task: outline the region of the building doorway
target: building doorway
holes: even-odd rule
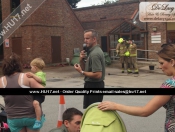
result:
[[[22,38],[20,37],[13,37],[12,40],[12,52],[13,52],[20,56],[20,57],[22,61]]]
[[[168,44],[175,43],[175,31],[168,31],[167,34],[167,42]]]
[[[51,49],[52,59],[52,63],[60,63],[61,61],[61,37],[59,36],[51,36]]]
[[[103,52],[107,52],[107,36],[102,36],[101,39],[101,47],[103,51]]]
[[[170,43],[175,43],[175,22],[167,22],[167,43],[172,44]]]

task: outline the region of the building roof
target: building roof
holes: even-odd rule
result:
[[[108,20],[120,19],[124,19],[128,20],[133,19],[137,12],[139,8],[139,4],[138,0],[133,0],[135,1],[125,2],[118,2],[114,4],[104,5],[96,6],[81,8],[74,9],[75,13],[81,22],[89,22],[93,21]]]
[[[83,25],[85,25],[85,23],[93,22],[108,21],[116,20],[117,23],[117,21],[120,22],[115,24],[115,25],[119,25],[121,21],[127,21],[134,24],[135,26],[132,27],[137,27],[141,30],[144,30],[145,26],[145,23],[141,22],[140,23],[139,16],[139,0],[131,0],[127,2],[119,2],[112,4],[95,6],[80,8],[74,9],[75,13]]]

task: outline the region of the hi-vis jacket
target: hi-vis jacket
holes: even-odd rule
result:
[[[125,56],[125,52],[127,51],[127,47],[125,43],[118,43],[116,47],[116,52],[119,53],[119,56]]]
[[[133,43],[131,44],[130,45],[128,49],[130,53],[130,56],[137,56],[137,45]]]

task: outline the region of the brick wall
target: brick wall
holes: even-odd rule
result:
[[[4,0],[6,1],[1,1],[2,9],[2,21],[11,13],[10,8],[10,0]],[[11,39],[9,39],[9,43],[10,47],[9,48],[5,48],[5,46],[3,46],[4,53],[4,57],[11,53],[12,50],[11,47],[12,49],[11,44]]]
[[[160,49],[162,44],[165,43],[166,43],[167,39],[166,38],[166,23],[164,22],[165,23],[160,22],[154,23],[156,22],[149,22],[147,23],[148,35],[148,50],[154,50],[159,51]],[[153,27],[157,27],[157,32],[160,32],[161,34],[161,43],[151,43],[151,33],[153,33],[152,29]],[[149,54],[149,58],[154,59],[158,58],[157,57],[154,52],[150,52]]]
[[[84,8],[74,9],[75,13],[82,23],[84,29],[88,29],[92,28],[98,31],[99,35],[99,39],[98,43],[101,43],[101,36],[107,36],[108,32],[110,31],[121,24],[124,20],[130,20],[133,14],[138,8],[139,3],[130,1],[131,2],[123,3],[118,3],[110,5],[102,6],[90,7]]]
[[[148,39],[147,41],[148,43],[148,50],[152,50],[159,51],[161,47],[162,44],[167,42],[166,35],[167,37],[167,27],[166,29],[167,25],[166,22],[147,22]],[[153,27],[157,27],[157,32],[160,32],[161,34],[161,43],[151,43],[151,33],[153,33],[152,29]],[[157,59],[157,57],[156,53],[152,52],[149,52],[149,55],[148,55],[150,59]],[[153,0],[140,0],[142,3],[142,1],[151,2],[156,2]],[[163,2],[168,1],[170,0],[160,0],[157,2]]]
[[[73,56],[73,49],[76,48],[82,48],[83,40],[83,28],[76,16],[73,12],[66,0],[46,0],[27,20],[23,23],[21,27],[16,30],[10,37],[10,45],[11,43],[11,37],[22,37],[22,54],[23,62],[25,63],[29,63],[33,58],[38,57],[42,57],[46,63],[52,63],[51,44],[51,36],[61,36],[61,51],[57,51],[61,53],[62,61],[65,61],[66,58],[72,58]],[[2,7],[3,19],[4,19],[8,16],[10,12],[10,7],[9,9],[10,4],[9,0],[5,0],[7,1],[2,1]],[[5,56],[10,53],[11,53],[12,49],[11,47],[9,48],[4,48],[4,56]],[[25,49],[27,48],[32,48],[29,50]]]
[[[136,9],[139,9],[139,1],[142,2],[146,1],[147,2],[156,2],[153,0],[128,0],[119,0],[119,2],[115,4],[105,6],[89,7],[85,8],[75,9],[75,12],[78,17],[83,24],[84,29],[93,28],[99,31],[99,35],[102,36],[106,36],[109,31],[121,24],[121,21],[122,23],[124,19],[127,20],[131,19],[131,17],[133,13]],[[159,50],[162,43],[166,43],[166,23],[156,22],[158,23],[153,23],[147,22],[147,30],[148,32],[146,36],[148,36],[145,40],[145,44],[148,45],[148,50],[154,50],[158,51]],[[157,32],[161,32],[161,44],[153,44],[151,43],[151,39],[152,27],[156,27],[155,26],[157,27]],[[157,56],[152,52],[149,53],[149,58],[157,58]],[[163,1],[165,0],[161,0],[159,2]],[[165,1],[170,1],[168,0],[167,0]],[[144,26],[145,27],[146,29],[146,26]],[[146,45],[145,48],[147,47]]]
[[[66,0],[47,0],[23,23],[21,27],[16,30],[10,37],[10,48],[4,48],[4,57],[12,51],[11,44],[11,37],[22,37],[22,53],[24,62],[29,62],[36,57],[43,57],[46,63],[52,63],[51,42],[51,36],[61,36],[61,51],[57,51],[61,53],[62,61],[65,61],[65,58],[73,58],[73,49],[78,48],[82,49],[83,39],[83,30],[92,28],[97,30],[99,33],[99,39],[98,43],[101,43],[100,36],[107,36],[108,32],[121,24],[125,20],[131,20],[134,13],[139,7],[139,0],[126,0],[121,0],[116,4],[100,6],[92,7],[81,8],[72,10],[70,6]],[[153,50],[159,50],[162,43],[166,43],[166,23],[149,23],[148,21],[147,26],[148,36],[147,40],[148,44],[148,49]],[[158,30],[157,32],[161,32],[161,44],[151,44],[151,34],[153,26],[156,26]],[[2,18],[5,19],[9,15],[10,11],[10,0],[3,0],[2,3]],[[149,54],[150,58],[155,57],[155,55]],[[29,50],[27,50],[28,47],[32,48]],[[141,2],[146,0],[140,0]],[[147,0],[151,2],[153,0]]]

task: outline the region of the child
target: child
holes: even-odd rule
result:
[[[46,80],[45,73],[42,71],[45,66],[45,65],[44,61],[40,58],[35,58],[35,59],[31,61],[30,65],[31,67],[31,71],[33,72],[30,72],[26,73],[27,77],[32,78],[34,78],[36,81],[40,83],[44,86],[46,86]],[[35,129],[39,129],[41,126],[41,108],[40,106],[43,101],[44,103],[45,97],[46,96],[40,95],[34,95],[34,99],[33,104],[35,111],[36,115],[36,119],[35,123],[33,127]]]

